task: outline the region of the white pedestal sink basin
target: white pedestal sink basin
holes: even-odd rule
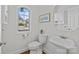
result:
[[[44,51],[49,54],[77,54],[78,53],[78,49],[75,44],[76,44],[74,41],[74,40],[66,38],[62,36],[53,36],[55,37],[51,37],[47,42],[47,43],[44,48]]]
[[[60,37],[56,37],[52,39],[51,37],[50,42],[61,47],[66,49],[70,49],[75,48],[75,44],[73,40],[69,39],[64,39]]]

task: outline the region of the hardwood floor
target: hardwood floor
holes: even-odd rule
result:
[[[30,54],[30,50],[26,51],[25,51],[19,54]],[[43,50],[42,53],[42,54],[46,54]]]
[[[30,54],[30,50],[26,51],[25,51],[19,54]]]

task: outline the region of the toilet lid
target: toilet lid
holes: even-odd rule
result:
[[[32,47],[36,47],[41,45],[42,44],[36,41],[33,42],[32,42],[27,46]]]

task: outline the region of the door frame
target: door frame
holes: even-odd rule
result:
[[[0,43],[1,41],[1,4],[0,6]],[[1,45],[0,47],[0,55],[1,53]]]

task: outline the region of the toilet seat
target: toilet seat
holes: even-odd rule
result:
[[[46,35],[39,35],[38,40],[39,41],[35,40],[37,41],[33,41],[28,44],[28,48],[30,51],[30,53],[34,54],[38,54],[36,53],[41,54],[42,54],[42,49],[43,51],[42,47],[46,42],[48,36]]]
[[[28,45],[29,49],[33,49],[40,48],[38,47],[42,44],[37,41],[34,41],[32,42]]]

